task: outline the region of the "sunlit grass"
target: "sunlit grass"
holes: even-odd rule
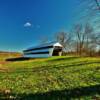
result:
[[[1,97],[9,98],[8,94],[5,94],[5,90],[10,90],[10,92],[9,94],[17,99],[21,99],[22,98],[24,100],[26,97],[26,100],[34,99],[35,100],[43,99],[44,100],[41,96],[45,98],[45,93],[47,96],[47,98],[51,98],[48,100],[58,100],[57,98],[61,99],[61,95],[62,96],[64,100],[66,100],[66,98],[74,99],[77,98],[90,99],[94,96],[100,97],[99,91],[99,88],[95,88],[98,89],[97,93],[95,89],[93,93],[93,91],[92,86],[96,87],[96,86],[100,85],[100,58],[82,57],[69,56],[67,57],[55,57],[40,59],[33,59],[26,61],[7,62],[4,67],[6,66],[8,69],[8,71],[2,72],[0,72],[0,89],[2,94]],[[87,90],[81,94],[81,92],[84,90],[78,90],[78,92],[77,93],[77,88],[83,89],[85,88],[89,88],[90,86],[91,88]],[[71,91],[73,91],[75,90],[74,94],[76,94],[75,98]],[[53,93],[51,91],[56,91],[55,94],[51,94]],[[40,93],[40,95],[36,94],[39,93]],[[58,97],[56,94],[59,94]],[[62,95],[66,95],[65,97]],[[51,93],[47,93],[50,92],[51,92]]]

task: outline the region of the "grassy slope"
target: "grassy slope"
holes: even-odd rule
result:
[[[93,98],[93,99],[98,98],[100,97],[100,58],[94,58],[66,57],[52,57],[54,58],[42,59],[38,59],[26,61],[9,62],[0,66],[3,67],[3,70],[1,70],[0,75],[0,89],[1,95],[0,95],[2,99],[5,98],[16,98],[17,100],[21,98],[23,99],[21,100],[30,100],[34,98],[34,100],[42,99],[45,100],[61,100],[82,98],[87,100]]]

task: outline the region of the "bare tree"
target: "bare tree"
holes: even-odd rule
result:
[[[92,26],[88,23],[84,24],[86,25],[79,24],[75,25],[74,31],[75,29],[74,33],[75,31],[76,37],[77,48],[76,46],[77,50],[77,53],[80,55],[84,54],[82,53],[88,54],[92,51],[95,51],[95,49],[97,45],[96,38],[97,40],[96,33],[95,35],[94,30]]]
[[[89,6],[89,9],[94,10],[92,9],[99,10],[100,10],[100,0],[79,0],[80,4],[84,4],[83,3],[87,5],[88,8]],[[86,7],[86,9],[87,9],[87,8]]]
[[[79,19],[81,21],[85,22],[85,21],[89,21],[90,20],[93,23],[97,24],[95,26],[100,26],[99,22],[100,23],[100,18],[99,18],[100,17],[100,0],[76,0],[79,1],[79,5],[78,5],[78,8],[77,11],[76,11],[78,14],[80,14]],[[84,21],[84,20],[86,20]]]
[[[96,4],[98,9],[99,10],[100,10],[100,6],[99,2],[100,2],[99,0],[94,0]],[[93,1],[93,0],[92,0],[92,1]]]
[[[88,50],[89,52],[90,47],[90,43],[92,43],[91,47],[92,46],[93,48],[94,39],[95,41],[95,36],[93,32],[94,32],[94,30],[92,26],[88,23],[86,23],[84,27],[85,40],[84,38],[85,44],[84,49],[86,49],[86,52],[89,53]],[[93,37],[94,37],[94,38],[93,39]]]
[[[65,51],[66,51],[68,47],[66,47],[70,44],[72,36],[71,38],[71,34],[64,32],[58,32],[56,35],[56,40],[62,44]]]
[[[83,26],[80,24],[75,25],[75,28],[74,28],[76,36],[77,49],[77,54],[78,52],[81,56],[82,49],[83,47],[85,34],[83,32]]]

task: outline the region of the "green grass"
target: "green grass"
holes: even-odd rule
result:
[[[74,100],[80,99],[83,100],[92,100],[100,98],[100,58],[80,57],[76,57],[71,56],[67,57],[54,57],[42,59],[35,59],[26,61],[6,62],[6,64],[2,65],[1,65],[4,69],[0,73],[0,99],[7,99],[24,100],[71,100],[69,99]]]

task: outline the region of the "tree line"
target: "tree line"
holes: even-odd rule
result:
[[[84,24],[76,24],[73,29],[72,33],[70,32],[71,33],[63,32],[58,32],[55,39],[62,44],[64,48],[63,50],[64,54],[70,53],[74,54],[72,53],[82,56],[100,56],[100,35],[95,33],[93,27],[88,23]]]

